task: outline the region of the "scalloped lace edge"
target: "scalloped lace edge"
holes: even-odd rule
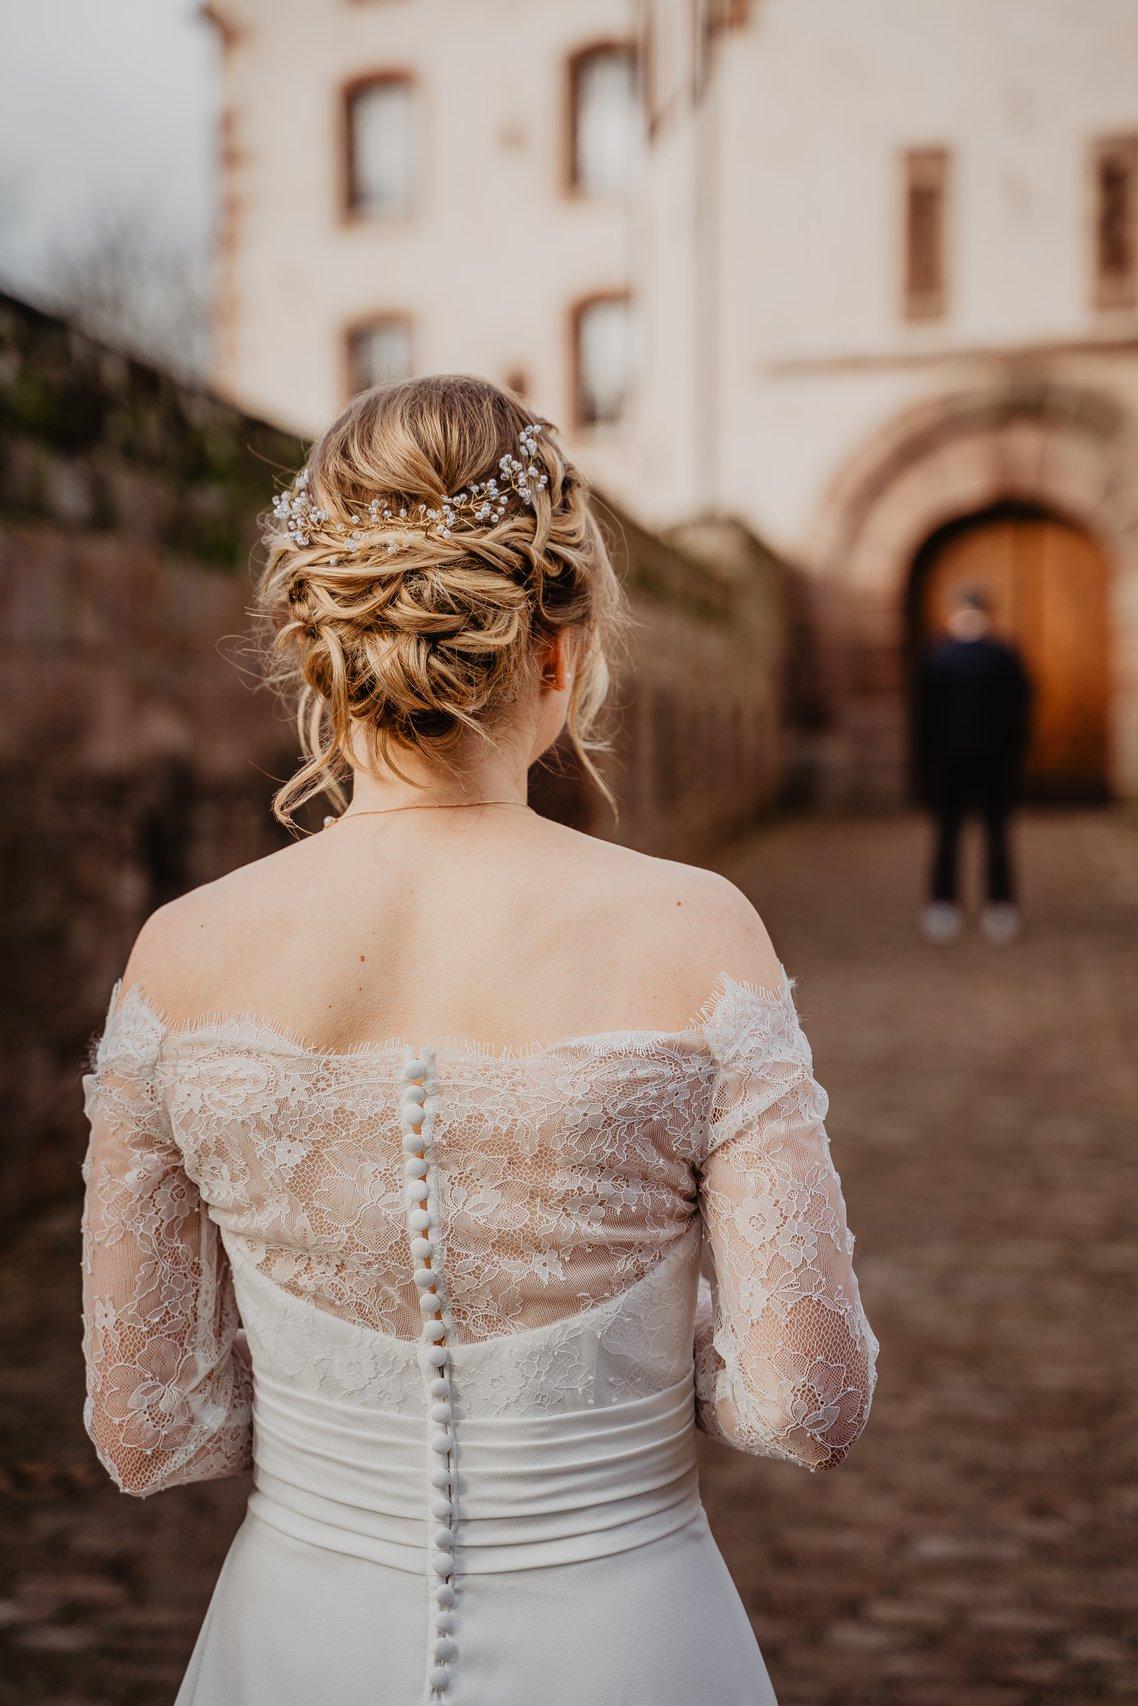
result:
[[[780,964],[780,980],[777,986],[759,985],[721,973],[707,999],[680,1029],[616,1027],[514,1046],[498,1046],[480,1043],[453,1033],[429,1041],[430,1047],[479,1060],[506,1062],[524,1061],[576,1047],[632,1053],[670,1043],[706,1042],[705,1032],[721,1017],[724,1006],[743,997],[774,1010],[792,997],[796,985]],[[214,1010],[188,1021],[175,1021],[136,983],[127,988],[120,977],[112,987],[104,1036],[126,1021],[134,1010],[151,1022],[156,1043],[166,1038],[192,1042],[204,1037],[217,1044],[228,1032],[243,1041],[254,1032],[258,1045],[325,1061],[349,1061],[382,1056],[427,1044],[401,1033],[339,1049],[320,1048],[297,1031],[259,1014],[242,1010]]]

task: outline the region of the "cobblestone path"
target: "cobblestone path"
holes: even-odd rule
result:
[[[925,837],[912,819],[785,823],[736,851],[727,869],[755,898],[799,987],[799,1002],[832,1103],[830,1128],[858,1239],[863,1293],[883,1346],[877,1403],[867,1435],[837,1474],[814,1476],[705,1445],[704,1491],[714,1527],[749,1607],[783,1706],[1035,1706],[1138,1698],[1138,1607],[1134,1205],[1138,1183],[1138,833],[1119,818],[1078,814],[1028,818],[1020,832],[1030,933],[1012,948],[992,951],[973,938],[936,951],[916,939],[912,914]],[[120,1497],[103,1478],[81,1433],[75,1205],[53,1209],[8,1246],[0,1276],[0,1330],[11,1350],[2,1390],[5,1468],[0,1494],[6,1539],[0,1570],[0,1703],[4,1706],[169,1706],[245,1495],[240,1482],[181,1489],[144,1503]]]

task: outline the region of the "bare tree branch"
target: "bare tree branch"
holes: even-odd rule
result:
[[[206,371],[208,348],[207,260],[201,251],[168,238],[139,210],[108,208],[98,215],[85,232],[65,244],[58,244],[48,257],[44,272],[45,289],[54,308],[93,336],[126,349],[183,376],[197,379]]]

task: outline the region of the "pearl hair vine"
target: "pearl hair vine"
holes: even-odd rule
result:
[[[548,476],[536,466],[540,423],[524,426],[517,439],[521,455],[504,454],[494,474],[472,483],[453,496],[445,497],[437,508],[424,502],[397,506],[393,501],[375,497],[347,521],[335,519],[311,500],[309,469],[303,469],[290,486],[277,494],[272,505],[273,516],[284,524],[290,543],[301,548],[311,545],[314,534],[324,529],[341,537],[348,552],[358,551],[372,532],[389,529],[399,533],[414,531],[450,539],[453,531],[466,532],[500,523],[512,498],[533,509],[537,493],[548,487]],[[397,538],[388,542],[389,553],[398,549]]]

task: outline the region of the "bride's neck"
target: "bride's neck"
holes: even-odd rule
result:
[[[473,736],[469,743],[464,743],[444,762],[429,760],[415,752],[401,753],[397,759],[403,777],[388,770],[376,774],[359,765],[353,768],[351,809],[357,811],[382,811],[404,806],[440,806],[447,803],[470,804],[479,801],[526,803],[528,766],[525,755],[510,743],[495,745],[479,736]]]

